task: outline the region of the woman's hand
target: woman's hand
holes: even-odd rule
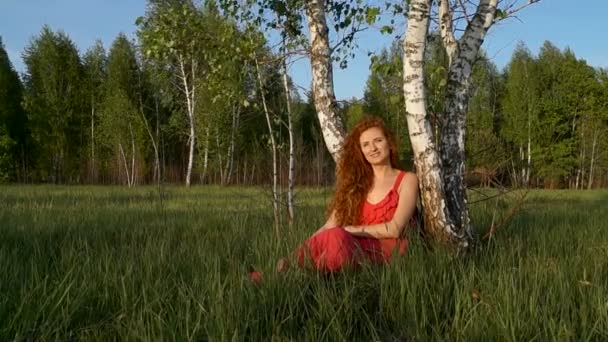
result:
[[[347,232],[353,235],[362,234],[360,233],[365,233],[365,226],[345,226],[344,229]]]

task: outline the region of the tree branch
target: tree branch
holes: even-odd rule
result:
[[[464,17],[467,22],[467,24],[470,24],[470,21],[469,16],[466,10],[465,4],[463,4],[462,0],[458,0],[459,3],[461,7],[464,14]]]
[[[517,8],[511,10],[507,10],[506,14],[503,16],[499,18],[495,18],[494,21],[494,23],[501,21],[507,18],[511,17],[517,12],[531,5],[540,1],[541,0],[528,0],[528,2],[524,4]]]
[[[457,53],[458,45],[454,36],[453,29],[452,16],[452,12],[449,6],[449,0],[440,0],[439,7],[439,14],[441,35],[445,49],[448,57],[449,65],[451,65],[453,60]]]
[[[361,28],[357,27],[353,27],[353,29],[347,34],[338,42],[332,47],[330,47],[330,52],[332,55],[334,51],[338,49],[341,45],[345,44],[349,39],[352,40],[357,33],[364,31],[368,29],[367,27]]]

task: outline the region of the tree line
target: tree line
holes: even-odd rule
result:
[[[191,177],[193,183],[258,184],[267,182],[270,166],[269,144],[270,138],[264,112],[269,112],[272,134],[282,158],[276,161],[282,167],[287,164],[285,155],[288,132],[285,127],[287,104],[280,60],[268,47],[261,32],[240,30],[210,2],[203,8],[188,8],[188,12],[176,12],[177,7],[151,4],[149,12],[138,20],[139,29],[136,42],[120,34],[107,50],[99,40],[82,55],[68,35],[45,26],[22,53],[26,70],[20,78],[11,65],[3,45],[0,50],[0,123],[0,179],[5,182],[34,183],[40,182],[79,184],[144,184],[158,181],[182,183]],[[331,176],[331,158],[323,148],[310,99],[301,99],[291,80],[287,79],[290,106],[294,115],[293,131],[297,133],[297,157],[302,161],[298,184],[326,184]],[[166,41],[168,27],[163,28],[164,21],[183,23],[182,42]],[[192,46],[173,47],[182,43]]]
[[[608,69],[594,68],[568,48],[561,50],[546,40],[535,56],[521,41],[516,47],[509,62],[501,72],[483,51],[478,57],[473,69],[466,127],[467,179],[469,185],[491,186],[496,184],[521,187],[588,189],[607,186],[608,180]],[[397,43],[374,58],[363,99],[349,109],[350,121],[365,112],[378,113],[385,116],[401,137],[407,137],[407,129],[400,118],[404,117],[403,94],[397,90],[401,87],[402,52]],[[446,57],[437,35],[430,35],[426,66],[426,85],[429,96],[429,115],[434,116],[444,111],[442,99],[446,86]],[[410,151],[408,139],[403,139],[402,150]],[[433,118],[434,128],[439,131],[439,118]],[[434,138],[439,139],[439,132]]]
[[[324,143],[312,92],[299,90],[286,75],[287,43],[278,51],[269,44],[260,28],[241,27],[210,1],[199,7],[166,5],[172,2],[152,1],[145,15],[138,19],[137,40],[130,40],[121,33],[107,49],[98,41],[82,55],[68,35],[45,26],[23,51],[25,73],[17,75],[0,41],[0,181],[21,183],[120,184],[130,186],[155,182],[252,185],[271,183],[274,176],[279,184],[288,184],[291,157],[295,159],[295,183],[303,185],[326,185],[332,182],[334,162]],[[535,57],[523,44],[518,45],[508,65],[501,72],[482,52],[473,67],[466,125],[467,184],[575,188],[604,187],[608,182],[608,74],[605,69],[593,68],[568,49],[562,51],[547,41]],[[366,113],[383,116],[401,139],[401,159],[406,167],[413,167],[412,151],[405,114],[403,84],[403,47],[397,42],[372,58],[364,98],[339,102],[336,111],[348,127]],[[441,145],[441,114],[446,111],[444,98],[449,84],[449,56],[441,43],[440,33],[431,33],[425,55],[425,85],[428,96],[428,114],[433,124],[435,144]]]

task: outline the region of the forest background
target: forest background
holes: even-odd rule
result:
[[[197,106],[191,113],[196,123],[194,135],[189,134],[189,104],[184,100],[183,87],[176,82],[180,74],[174,63],[151,51],[146,39],[145,19],[151,16],[150,8],[142,16],[135,39],[120,33],[109,47],[99,41],[81,52],[67,33],[44,25],[22,52],[24,69],[20,75],[10,61],[4,45],[0,44],[0,181],[18,183],[88,184],[115,184],[184,183],[187,176],[190,150],[193,144],[192,183],[254,185],[272,183],[273,164],[277,164],[280,185],[286,185],[289,171],[289,149],[288,104],[292,112],[295,165],[295,184],[300,185],[328,185],[333,183],[334,162],[323,143],[310,90],[296,85],[289,76],[285,88],[283,80],[283,61],[292,62],[303,57],[295,52],[286,56],[273,41],[272,28],[260,27],[254,32],[244,30],[214,2],[199,5],[192,26],[203,43],[196,58],[201,71],[190,80],[196,85]],[[561,49],[547,40],[538,51],[531,51],[521,41],[502,70],[483,52],[475,66],[467,120],[467,179],[469,185],[496,185],[583,189],[606,186],[608,182],[608,73],[606,69],[590,65],[569,48]],[[402,85],[402,53],[397,36],[394,43],[372,56],[363,97],[339,101],[339,112],[348,128],[366,112],[384,117],[400,138],[401,159],[405,168],[412,168],[412,159],[404,113]],[[436,34],[430,34],[426,66],[430,113],[441,113],[446,83],[446,59]],[[345,48],[335,65],[345,67],[361,49]],[[273,139],[279,158],[270,158]]]

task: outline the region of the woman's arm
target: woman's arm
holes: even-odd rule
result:
[[[328,219],[323,226],[318,229],[313,235],[313,236],[327,229],[336,227],[337,225],[337,221],[335,217],[335,209],[330,215]]]
[[[400,237],[404,229],[414,213],[416,207],[418,192],[418,181],[416,175],[408,172],[405,175],[398,189],[399,197],[398,205],[392,219],[383,223],[370,225],[346,226],[344,229],[351,234],[357,236],[368,237],[380,239],[385,238],[396,238]]]

